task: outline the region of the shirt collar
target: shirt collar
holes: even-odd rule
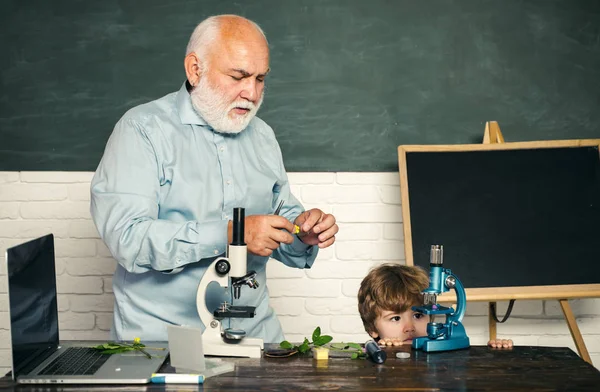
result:
[[[187,81],[183,83],[180,89],[177,93],[176,100],[176,105],[179,116],[182,124],[191,124],[205,126],[209,126],[206,122],[196,111],[193,107],[190,95],[186,87]]]

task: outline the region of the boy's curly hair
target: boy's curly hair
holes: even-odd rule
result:
[[[375,326],[376,319],[384,311],[392,311],[400,314],[413,306],[423,305],[423,298],[421,292],[429,286],[429,276],[421,267],[395,264],[382,264],[372,269],[362,281],[358,295],[358,306],[360,315],[367,333],[377,333]]]

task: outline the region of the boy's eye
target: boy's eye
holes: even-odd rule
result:
[[[400,321],[401,317],[399,316],[395,316],[390,319],[392,321],[396,321],[396,322]]]
[[[417,319],[419,319],[425,316],[424,315],[423,313],[415,313],[413,316]]]

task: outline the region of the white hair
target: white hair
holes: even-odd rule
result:
[[[219,34],[222,21],[224,18],[233,17],[240,17],[236,15],[217,15],[209,17],[196,26],[191,36],[186,49],[186,56],[193,52],[197,54],[200,59],[201,67],[204,69],[206,65],[206,61],[207,53],[211,46],[217,39]],[[252,21],[248,20],[262,35],[266,39],[266,35],[259,25]]]

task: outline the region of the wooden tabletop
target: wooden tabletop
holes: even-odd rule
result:
[[[408,347],[386,348],[388,359],[383,365],[377,365],[368,360],[354,360],[347,358],[331,358],[325,361],[317,361],[309,357],[292,356],[288,358],[228,359],[236,363],[235,371],[206,379],[203,385],[85,386],[17,386],[6,380],[0,380],[0,391],[83,391],[194,391],[199,390],[222,391],[300,391],[304,390],[367,391],[407,391],[470,390],[493,391],[505,390],[526,391],[600,391],[600,371],[581,359],[569,348],[518,346],[510,350],[499,350],[481,346],[474,346],[465,350],[427,354],[419,351],[413,351]],[[410,352],[410,359],[396,359],[395,354],[400,351]],[[170,366],[166,365],[162,371],[168,371]]]

